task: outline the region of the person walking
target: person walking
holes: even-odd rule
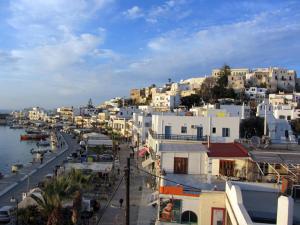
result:
[[[122,208],[122,205],[124,200],[121,198],[119,200],[120,208]]]

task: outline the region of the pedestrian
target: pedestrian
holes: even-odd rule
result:
[[[43,164],[43,156],[41,156],[40,159],[40,163]]]
[[[120,207],[121,209],[122,207],[122,205],[124,200],[121,198],[119,199]]]
[[[117,171],[118,171],[118,175],[120,175],[120,168],[118,168]]]

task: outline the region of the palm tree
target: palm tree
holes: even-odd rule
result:
[[[47,225],[58,225],[62,223],[62,202],[66,200],[71,199],[75,196],[75,199],[73,203],[72,214],[72,218],[74,213],[75,220],[74,218],[75,225],[77,223],[79,216],[80,208],[82,199],[81,195],[81,190],[88,187],[90,182],[91,176],[83,175],[81,171],[77,170],[72,170],[67,175],[58,177],[48,182],[45,187],[42,193],[42,198],[32,195],[32,197],[38,204],[41,209],[42,214],[47,218],[48,218]]]

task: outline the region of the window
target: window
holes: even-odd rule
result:
[[[285,116],[284,115],[280,115],[279,118],[280,119],[285,119]]]
[[[214,133],[215,135],[216,131],[216,127],[213,127],[212,129],[212,133]]]
[[[150,123],[148,122],[146,122],[145,125],[145,127],[150,127]]]
[[[234,161],[226,160],[220,160],[219,165],[219,174],[229,177],[232,176],[234,176]]]
[[[225,225],[225,209],[223,208],[214,208],[214,206],[211,210],[211,225]]]
[[[174,157],[174,173],[177,174],[187,174],[188,170],[188,158],[176,157]]]
[[[287,120],[291,120],[291,116],[287,116]]]
[[[181,129],[181,133],[182,133],[186,134],[187,132],[187,127],[186,126],[182,126]]]
[[[186,211],[182,213],[181,218],[181,223],[184,224],[197,224],[197,216],[194,212],[190,211]]]
[[[225,137],[229,137],[230,135],[230,129],[228,128],[222,128],[222,136]]]

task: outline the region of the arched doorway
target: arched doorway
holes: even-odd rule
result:
[[[181,218],[181,223],[184,224],[197,224],[197,216],[194,212],[190,211],[186,211],[182,213]]]

